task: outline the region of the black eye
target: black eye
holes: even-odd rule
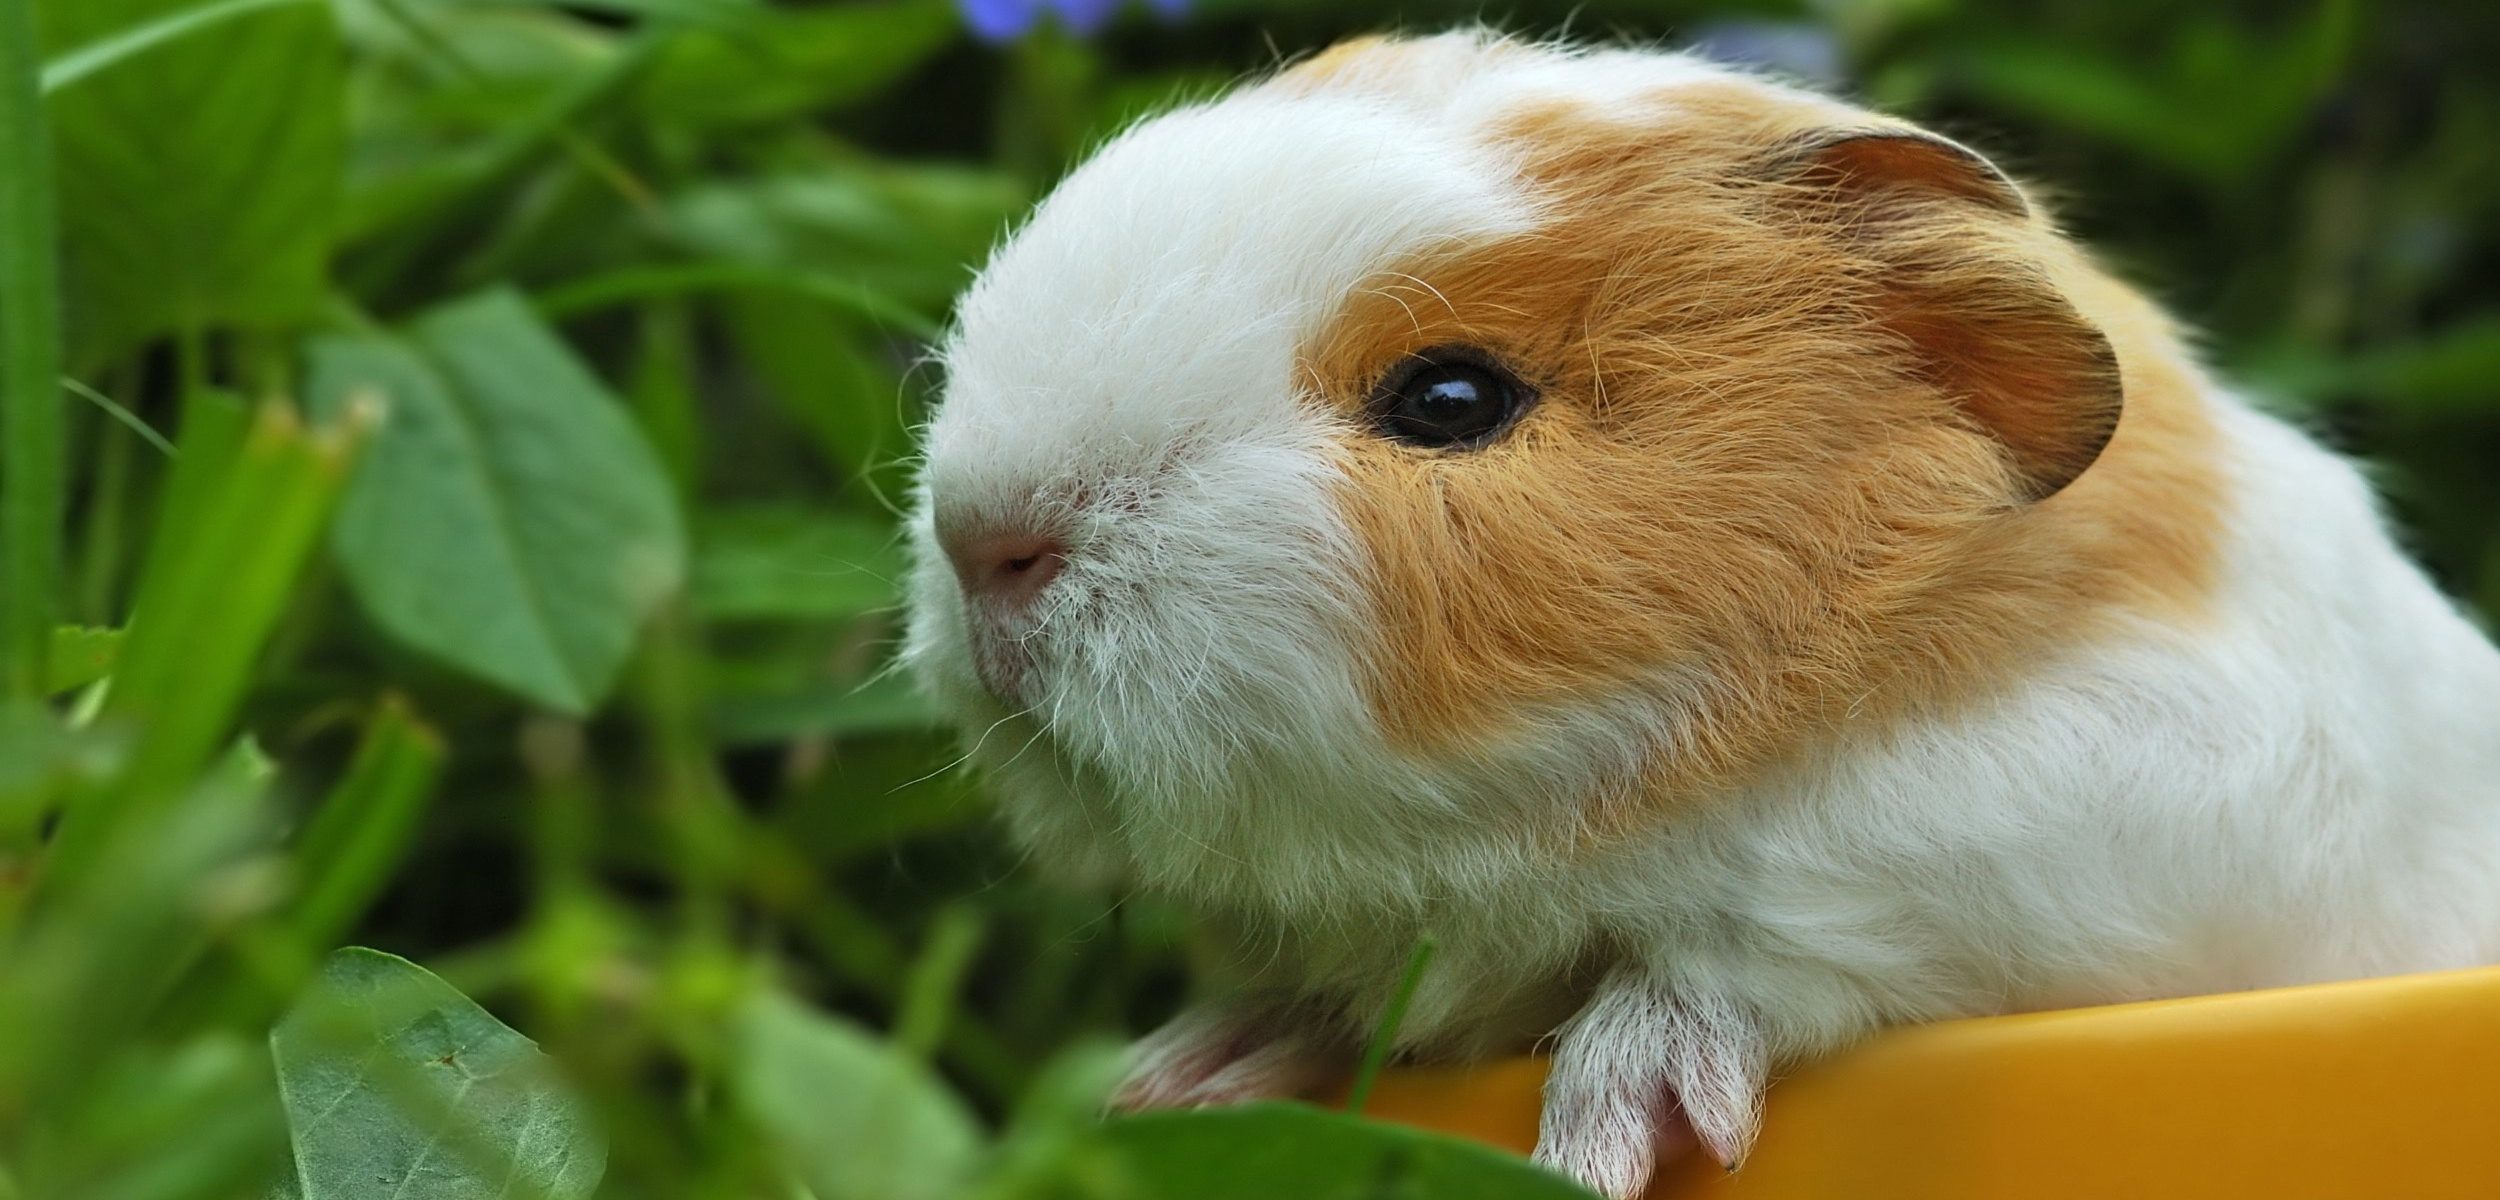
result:
[[[1526,386],[1483,353],[1464,347],[1447,347],[1418,353],[1391,370],[1374,396],[1370,410],[1375,425],[1383,435],[1418,446],[1472,448],[1484,445],[1508,429],[1533,396]]]

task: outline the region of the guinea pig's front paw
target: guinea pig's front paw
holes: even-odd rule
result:
[[[1114,1111],[1204,1107],[1302,1095],[1324,1080],[1337,1058],[1328,1044],[1310,1034],[1308,1023],[1294,1020],[1294,1009],[1286,1002],[1252,997],[1193,1007],[1139,1041],[1131,1050],[1128,1074],[1110,1100]]]
[[[1740,1164],[1758,1129],[1768,1055],[1758,1025],[1745,1010],[1721,1000],[1678,996],[1639,972],[1618,972],[1607,980],[1591,1003],[1560,1030],[1548,1080],[1535,1160],[1614,1200],[1634,1200],[1645,1192],[1655,1167],[1699,1146],[1730,1171]]]

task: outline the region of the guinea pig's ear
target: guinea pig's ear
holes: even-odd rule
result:
[[[2031,209],[2016,184],[1983,157],[1958,143],[1922,132],[1894,130],[1840,130],[1818,132],[1801,139],[1794,149],[1803,180],[1862,195],[1888,189],[1964,198],[2014,217],[2028,217]]]
[[[1878,267],[1876,319],[1915,348],[1922,372],[1954,397],[1971,419],[1995,436],[2007,450],[2022,499],[2039,501],[2061,490],[2094,462],[2116,430],[2123,402],[2119,366],[2108,340],[2059,293],[2038,250],[2052,235],[2032,220],[2030,207],[2016,185],[1979,155],[1953,142],[1914,130],[1832,130],[1800,139],[1782,156],[1786,174],[1818,215]]]

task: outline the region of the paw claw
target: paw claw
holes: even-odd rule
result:
[[[1743,1010],[1674,994],[1636,973],[1610,979],[1597,998],[1562,1030],[1547,1087],[1537,1160],[1577,1179],[1614,1200],[1640,1197],[1657,1163],[1672,1161],[1698,1146],[1731,1173],[1742,1163],[1758,1126],[1767,1057],[1760,1034]]]

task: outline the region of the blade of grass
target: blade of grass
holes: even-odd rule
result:
[[[272,919],[237,928],[227,934],[229,960],[205,971],[182,1001],[191,1006],[184,1012],[210,1022],[258,1024],[297,991],[389,881],[414,834],[442,766],[445,750],[439,735],[412,716],[401,702],[390,698],[372,717],[349,765],[287,850],[297,881],[293,900]]]
[[[326,0],[222,0],[153,19],[64,53],[42,67],[40,89],[46,96],[160,45],[226,21],[264,9],[317,4]]]
[[[346,772],[299,837],[292,856],[305,882],[286,920],[297,941],[316,954],[327,951],[385,885],[413,834],[446,754],[440,737],[413,717],[401,702],[389,699],[375,715]]]
[[[156,579],[174,568],[174,562],[200,534],[199,526],[239,452],[250,426],[250,411],[237,397],[202,389],[183,392],[178,455],[159,497],[156,524],[143,553],[138,579]]]
[[[59,351],[58,252],[49,143],[37,81],[38,60],[31,0],[0,0],[0,684],[10,696],[41,695],[54,616],[62,540],[65,437],[57,374]]]
[[[1396,1033],[1435,951],[1435,941],[1428,936],[1418,940],[1402,978],[1363,1054],[1346,1103],[1346,1112],[1358,1115],[1362,1113],[1378,1076],[1393,1051]]]
[[[153,794],[191,776],[224,739],[224,731],[260,648],[278,619],[300,568],[316,541],[346,471],[351,439],[309,432],[289,410],[272,406],[259,412],[227,477],[209,500],[189,542],[149,572],[139,597],[105,714],[144,720],[128,788]]]
[[[164,514],[100,720],[122,724],[135,731],[129,767],[115,785],[63,813],[43,882],[45,890],[76,883],[112,830],[161,812],[176,802],[230,737],[230,725],[261,649],[280,618],[303,566],[317,541],[369,415],[334,430],[310,431],[285,407],[267,406],[243,429],[240,414],[203,398],[167,492]],[[239,440],[240,445],[222,461],[210,448]]]
[[[71,377],[63,376],[60,381],[61,386],[93,404],[167,456],[176,457],[178,452],[172,442],[134,413],[97,389]]]

